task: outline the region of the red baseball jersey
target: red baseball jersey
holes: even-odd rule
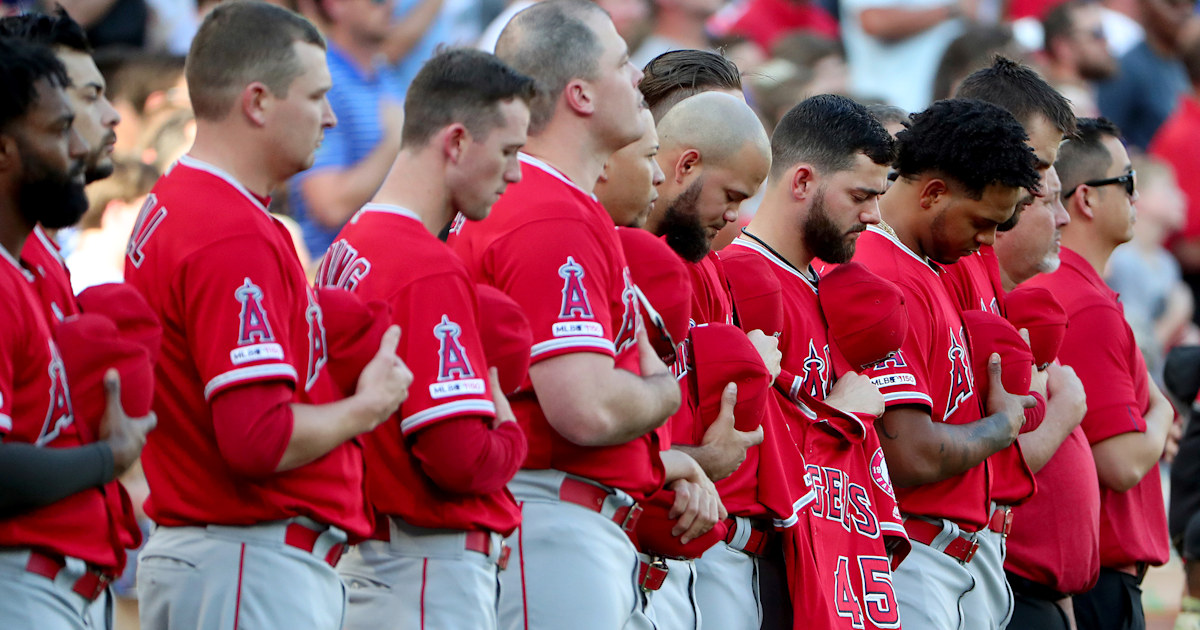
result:
[[[73,314],[80,312],[71,284],[69,272],[56,244],[46,235],[39,224],[26,241],[20,256],[21,262],[35,275],[34,291],[44,309],[52,318],[51,322],[58,322]]]
[[[254,196],[230,175],[211,165],[185,155],[156,185],[137,219],[127,251],[125,279],[143,295],[163,324],[161,355],[156,368],[155,410],[160,424],[149,436],[141,458],[152,493],[146,504],[147,514],[160,525],[177,526],[209,524],[246,525],[303,515],[361,536],[371,532],[362,494],[363,470],[361,447],[352,439],[310,463],[288,471],[250,479],[235,473],[222,455],[214,429],[210,399],[224,390],[251,383],[278,382],[294,388],[293,402],[319,405],[338,399],[335,385],[324,369],[328,358],[321,310],[299,262],[286,228],[267,213],[265,199]]]
[[[725,251],[728,274],[739,273],[738,261],[752,255],[764,259],[782,286],[783,323],[780,341],[783,369],[795,375],[787,397],[777,390],[779,402],[793,435],[799,436],[807,477],[816,495],[806,519],[801,519],[800,526],[808,526],[816,570],[837,617],[832,628],[899,628],[896,599],[891,587],[891,566],[888,554],[889,539],[907,540],[879,443],[872,426],[861,426],[853,436],[825,428],[827,421],[797,400],[799,391],[821,401],[828,395],[835,378],[829,347],[828,328],[818,300],[819,277],[811,266],[806,276],[759,243],[739,237]]]
[[[1015,509],[1012,529],[1007,540],[1006,570],[1066,594],[1080,593],[1088,590],[1097,582],[1100,566],[1099,543],[1100,493],[1091,449],[1083,429],[1077,426],[1037,474],[1038,491],[1029,501]]]
[[[948,291],[963,311],[977,310],[990,312],[1004,317],[1004,294],[998,261],[992,246],[983,245],[977,253],[962,258],[953,264],[942,267],[943,271],[942,278]],[[991,475],[991,499],[1001,505],[1009,506],[1022,504],[1035,494],[1036,488],[1035,477],[1025,461],[1019,445],[1015,443],[987,458]]]
[[[87,443],[74,419],[64,367],[39,301],[34,291],[35,273],[21,266],[4,248],[0,247],[0,292],[7,297],[0,301],[0,400],[0,440],[12,443],[25,443],[47,448],[77,447]],[[89,488],[49,505],[30,510],[19,515],[0,519],[0,547],[38,548],[81,559],[115,574],[124,563],[124,551],[110,517],[103,492],[98,488]]]
[[[593,352],[613,357],[617,368],[640,373],[635,334],[640,323],[636,296],[613,220],[594,196],[581,189],[553,167],[529,155],[521,154],[522,181],[509,187],[486,220],[478,223],[456,222],[447,241],[463,259],[474,281],[494,286],[508,294],[527,312],[533,334],[532,363],[575,352]],[[658,434],[654,431],[618,446],[584,447],[566,440],[548,423],[530,386],[509,397],[513,410],[530,443],[525,469],[557,469],[626,491],[640,501],[662,486],[663,475]]]
[[[317,276],[317,285],[341,287],[369,300],[381,300],[391,305],[393,320],[404,332],[396,352],[414,374],[408,397],[393,418],[363,438],[369,501],[376,510],[420,527],[496,531],[508,536],[519,523],[519,510],[507,489],[487,495],[470,495],[447,492],[434,483],[408,448],[408,439],[422,429],[453,418],[495,419],[495,408],[488,388],[487,368],[477,323],[479,317],[476,294],[462,261],[424,227],[419,216],[407,209],[391,205],[368,204],[341,230],[324,259]]]
[[[1087,411],[1081,425],[1090,445],[1127,432],[1145,432],[1146,426],[1143,415],[1149,408],[1148,372],[1132,332],[1124,317],[1118,294],[1112,291],[1084,258],[1064,247],[1060,254],[1062,263],[1058,271],[1033,278],[1029,284],[1048,288],[1062,304],[1071,321],[1058,356],[1061,362],[1074,368],[1083,384],[1087,398]],[[1102,566],[1117,568],[1140,562],[1159,565],[1168,561],[1169,545],[1164,504],[1158,467],[1154,465],[1138,484],[1125,493],[1102,487],[1100,491],[1100,561]]]
[[[860,237],[854,259],[878,275],[895,283],[904,294],[910,326],[906,340],[897,354],[864,372],[881,391],[887,406],[914,405],[928,409],[932,421],[965,424],[981,419],[982,410],[975,394],[968,348],[958,307],[944,287],[942,268],[911,251],[892,235],[875,226],[870,226]],[[990,516],[989,464],[986,460],[970,470],[940,482],[899,489],[897,495],[901,510],[908,514],[950,519],[968,531],[975,531],[986,525]]]

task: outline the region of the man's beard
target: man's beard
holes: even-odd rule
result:
[[[665,235],[667,244],[682,258],[693,263],[699,263],[709,252],[711,246],[705,228],[702,224],[697,210],[697,204],[703,185],[703,178],[697,180],[669,204],[659,225],[658,235]]]
[[[847,242],[846,235],[832,220],[826,211],[825,200],[825,190],[823,186],[815,197],[802,230],[802,237],[807,250],[818,258],[828,263],[841,264],[850,261],[855,251],[855,241]]]
[[[73,175],[82,170],[82,163],[77,164],[70,172],[56,173],[39,160],[27,165],[27,175],[21,185],[18,198],[18,208],[21,215],[31,226],[38,223],[47,228],[56,229],[70,226],[78,222],[88,207],[88,203],[83,184],[75,180]],[[28,151],[24,155],[32,155]]]

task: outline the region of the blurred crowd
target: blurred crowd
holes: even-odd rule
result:
[[[1119,125],[1136,160],[1139,183],[1137,237],[1114,255],[1107,279],[1122,295],[1128,318],[1156,375],[1167,348],[1195,338],[1195,292],[1200,283],[1200,155],[1192,142],[1200,128],[1200,18],[1192,0],[706,0],[596,0],[611,16],[639,68],[666,51],[688,48],[717,51],[733,61],[742,73],[747,99],[770,132],[778,118],[800,100],[820,92],[844,94],[877,107],[899,125],[906,115],[954,93],[959,82],[999,53],[1031,65],[1068,98],[1078,116],[1105,116]],[[297,244],[312,270],[342,225],[378,188],[399,149],[405,91],[419,68],[441,46],[475,46],[489,51],[506,22],[532,0],[469,0],[281,0],[319,26],[328,40],[333,89],[329,95],[339,125],[327,133],[313,165],[273,196],[272,211],[291,218]],[[90,210],[79,228],[60,235],[78,289],[121,277],[122,252],[138,208],[158,175],[189,148],[195,130],[183,77],[183,57],[201,19],[217,2],[185,0],[65,0],[61,5],[86,28],[113,107],[108,134],[120,123],[115,139],[116,176],[89,188]],[[40,8],[19,0],[2,5],[7,13]],[[742,205],[742,226],[752,218],[756,199]]]

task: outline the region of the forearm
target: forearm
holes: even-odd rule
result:
[[[443,0],[425,0],[405,14],[391,30],[383,44],[382,50],[390,64],[395,64],[400,62],[424,36],[429,27],[437,17],[443,5]]]
[[[703,470],[708,477],[715,480],[714,471],[720,468],[724,465],[723,459],[719,453],[715,449],[704,446],[698,446],[679,444],[673,444],[671,450],[676,450],[690,456]]]
[[[398,142],[385,136],[365,158],[349,168],[312,175],[301,185],[310,216],[328,229],[339,229],[364,205],[368,202],[383,182],[398,151]]]
[[[493,429],[479,416],[444,421],[422,430],[412,438],[412,451],[421,463],[422,470],[442,489],[459,494],[488,494],[502,490],[523,463],[527,453],[527,442],[519,426],[514,422],[505,422]]]
[[[0,443],[0,517],[14,516],[26,510],[54,503],[80,491],[103,485],[115,477],[112,451],[107,444],[101,442],[73,448],[44,448],[25,443],[7,443]]]
[[[931,422],[927,414],[924,421],[897,422],[888,416],[895,411],[889,410],[876,424],[894,483],[901,488],[939,482],[967,471],[983,462],[986,458],[1013,443],[1008,420],[1003,414],[994,414],[971,423],[958,425]]]
[[[348,440],[364,432],[373,426],[373,421],[380,412],[364,404],[355,396],[332,403],[320,405],[291,404],[293,423],[290,437],[275,472],[282,472],[303,466],[327,454]]]
[[[1040,471],[1078,424],[1064,417],[1072,413],[1070,406],[1051,398],[1046,404],[1046,418],[1036,430],[1021,434],[1018,438],[1026,463],[1034,474]]]
[[[705,476],[698,463],[684,452],[672,447],[672,449],[662,451],[660,455],[665,472],[663,485],[666,486],[680,479],[697,482]]]
[[[679,408],[681,396],[678,384],[670,373],[665,372],[643,377],[621,369],[614,369],[610,373],[603,396],[601,406],[608,425],[603,445],[614,445],[626,443],[660,427]]]
[[[863,10],[859,17],[863,31],[871,36],[889,43],[902,40],[918,34],[957,15],[956,5],[945,5],[936,7],[921,9],[877,8]]]

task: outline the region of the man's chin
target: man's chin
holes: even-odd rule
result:
[[[85,181],[87,184],[110,177],[114,172],[115,168],[110,158],[106,159],[86,168],[84,173],[85,177]]]

